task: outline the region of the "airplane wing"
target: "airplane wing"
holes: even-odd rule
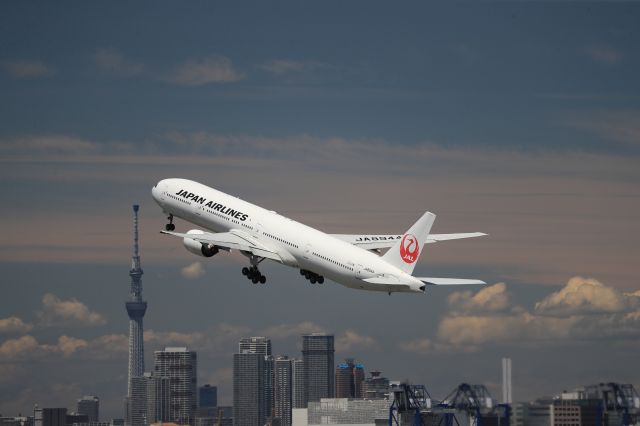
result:
[[[334,237],[349,243],[363,248],[369,250],[373,250],[384,249],[392,247],[396,242],[402,238],[402,235],[367,235],[345,234],[330,234]],[[441,241],[478,237],[488,235],[481,232],[474,232],[472,233],[462,233],[440,234],[429,234],[426,243],[435,243]]]
[[[483,285],[487,284],[484,281],[472,279],[443,278],[435,278],[419,277],[415,277],[428,285]]]
[[[161,231],[161,233],[171,235],[182,238],[188,238],[203,243],[217,246],[221,248],[238,250],[252,253],[257,256],[274,260],[282,263],[283,259],[274,249],[260,242],[253,237],[243,232],[235,230],[221,233],[212,233],[206,232],[195,234],[189,234],[167,231]]]

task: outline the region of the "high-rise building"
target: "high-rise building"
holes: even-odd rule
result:
[[[305,404],[311,401],[318,401],[322,398],[333,398],[335,393],[334,349],[334,336],[318,333],[307,335],[303,335],[303,341],[302,350],[304,365],[305,399]]]
[[[77,413],[83,415],[87,415],[89,422],[99,422],[99,398],[96,396],[84,396],[77,400]]]
[[[339,364],[336,368],[335,378],[336,384],[336,398],[362,398],[362,384],[364,380],[364,365],[355,362],[354,358],[347,358],[344,363]]]
[[[281,426],[291,426],[292,419],[293,393],[292,363],[295,361],[285,356],[279,356],[274,359],[273,364],[273,391],[274,399],[272,417],[280,419]]]
[[[170,390],[169,386],[170,380],[168,377],[157,376],[152,373],[147,372],[141,376],[132,378],[132,394],[129,401],[129,417],[126,422],[134,426],[145,426],[157,422],[170,420]]]
[[[262,354],[245,351],[246,352],[234,354],[233,363],[233,422],[234,426],[261,426],[265,424],[267,409],[265,399],[267,393],[265,389],[265,374],[266,356]]]
[[[271,340],[265,337],[249,337],[247,338],[242,338],[239,343],[239,349],[238,353],[248,352],[253,353],[272,356]]]
[[[67,408],[39,408],[37,405],[34,409],[34,426],[66,426]]]
[[[368,399],[384,399],[388,397],[390,384],[389,379],[385,377],[381,377],[381,371],[370,371],[371,377],[365,379],[362,383],[362,397]]]
[[[292,375],[292,408],[297,409],[306,408],[305,397],[305,388],[306,388],[304,380],[304,364],[303,360],[299,359],[291,359]]]
[[[198,401],[200,408],[206,408],[217,407],[217,387],[209,384],[205,384],[199,388],[199,397]]]
[[[190,351],[185,347],[168,347],[161,351],[154,351],[155,363],[154,372],[156,376],[169,377],[169,412],[170,420],[179,424],[194,424],[197,407],[197,356],[195,351]]]
[[[503,403],[507,404],[511,404],[513,402],[512,397],[512,382],[511,375],[512,367],[510,358],[502,358],[502,385],[503,399]]]

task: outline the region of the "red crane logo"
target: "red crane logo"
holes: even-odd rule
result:
[[[403,261],[410,264],[415,262],[419,255],[419,246],[418,239],[414,235],[410,234],[405,234],[402,239],[400,247],[400,255]]]

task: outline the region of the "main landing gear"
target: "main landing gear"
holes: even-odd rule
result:
[[[263,257],[256,256],[247,252],[241,252],[250,259],[251,266],[242,268],[242,274],[245,276],[255,284],[259,283],[264,284],[266,283],[266,277],[259,271],[258,266],[264,259]]]
[[[311,284],[317,284],[315,283],[323,284],[324,282],[324,277],[313,272],[306,270],[300,269],[300,274],[304,276],[307,280],[309,280]]]
[[[169,223],[165,225],[166,232],[167,231],[173,231],[175,230],[175,226],[173,223],[173,216],[174,215],[170,214],[167,219],[169,220]]]
[[[246,267],[242,268],[242,274],[245,276],[255,284],[259,283],[264,284],[266,283],[266,277],[258,270],[257,266],[252,266],[249,268]]]

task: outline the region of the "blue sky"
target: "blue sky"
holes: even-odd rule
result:
[[[68,4],[7,2],[0,5],[0,188],[4,229],[0,245],[0,267],[3,275],[0,323],[0,413],[28,412],[34,403],[72,405],[78,396],[96,393],[102,398],[104,416],[118,418],[126,386],[126,300],[130,249],[130,204],[140,203],[144,295],[149,301],[147,354],[163,345],[187,344],[199,352],[201,381],[220,385],[222,401],[229,403],[231,355],[239,338],[263,333],[274,339],[274,351],[296,356],[301,332],[334,332],[339,341],[338,357],[353,356],[392,378],[424,383],[434,396],[444,396],[461,381],[484,383],[499,397],[500,356],[513,356],[516,400],[552,394],[570,387],[609,380],[640,383],[640,376],[627,368],[640,336],[640,297],[637,277],[640,114],[639,4],[635,2],[502,2],[410,3],[350,2],[206,3]],[[419,275],[481,278],[492,284],[480,292],[435,290],[425,297],[390,297],[352,291],[330,283],[312,288],[294,271],[274,265],[264,266],[271,284],[255,289],[240,277],[241,256],[219,256],[202,262],[157,232],[165,220],[150,198],[151,185],[166,176],[195,179],[324,230],[339,233],[402,232],[427,208],[438,215],[433,232],[488,231],[489,238],[434,245],[420,260]]]

